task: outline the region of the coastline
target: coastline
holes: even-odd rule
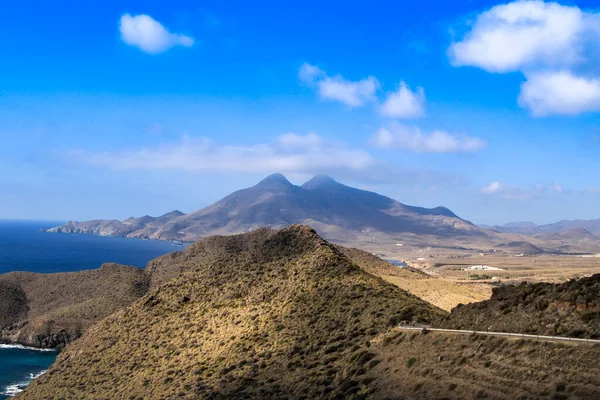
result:
[[[15,343],[9,342],[3,341],[5,342],[0,342],[0,349],[10,349],[29,350],[36,351],[51,352],[55,352],[59,353],[61,349],[57,348],[50,348],[36,347],[24,345],[20,343]]]
[[[111,238],[120,238],[133,240],[148,241],[162,242],[171,243],[175,246],[184,246],[189,245],[195,243],[195,241],[176,240],[168,239],[152,238],[136,237],[132,237],[125,235],[108,235],[93,233],[67,232],[63,232],[51,231],[55,228],[45,229],[41,228],[40,232],[52,234],[69,235],[79,235],[100,237]]]

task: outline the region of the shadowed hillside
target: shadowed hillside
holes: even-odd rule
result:
[[[370,393],[371,384],[354,379],[362,375],[376,363],[370,364],[369,341],[401,320],[429,321],[442,315],[442,311],[396,287],[364,271],[306,226],[293,226],[278,232],[262,230],[239,236],[210,238],[193,245],[185,252],[163,257],[152,264],[153,286],[167,282],[137,302],[94,326],[62,353],[53,367],[27,389],[23,398],[44,399],[51,397],[80,398],[235,398],[338,397],[348,393]],[[203,255],[212,254],[213,261],[206,262]]]
[[[150,281],[144,271],[137,268],[112,264],[104,264],[100,269],[67,273],[41,274],[26,272],[16,272],[0,275],[0,340],[17,342],[36,347],[53,347],[65,345],[80,336],[82,332],[95,322],[100,320],[138,299],[146,293]]]
[[[440,325],[447,328],[485,330],[505,332],[512,332],[592,338],[600,338],[600,273],[591,277],[574,280],[561,284],[541,283],[530,284],[524,283],[517,286],[505,286],[494,289],[491,300],[456,307],[452,313],[443,319]]]

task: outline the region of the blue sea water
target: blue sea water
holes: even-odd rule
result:
[[[4,345],[0,344],[0,399],[6,399],[18,393],[37,376],[45,371],[54,361],[57,355],[57,351],[43,351],[18,347],[10,345]]]
[[[75,235],[43,232],[40,230],[59,225],[61,222],[4,221],[0,220],[0,274],[15,271],[28,271],[42,273],[65,272],[99,268],[103,262],[114,262],[143,268],[148,261],[166,253],[182,250],[183,246],[170,242],[131,239],[85,235]],[[0,400],[2,400],[19,391],[36,376],[49,367],[54,361],[57,355],[56,351],[42,351],[14,346],[0,344]]]

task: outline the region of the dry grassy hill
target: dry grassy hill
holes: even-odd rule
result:
[[[40,274],[25,272],[16,272],[0,275],[0,340],[17,342],[36,347],[53,347],[65,345],[80,336],[82,332],[95,322],[100,320],[135,301],[145,294],[150,281],[144,271],[137,268],[105,263],[100,269],[68,273]]]
[[[278,232],[263,230],[243,235],[207,239],[191,246],[185,252],[164,257],[151,264],[152,285],[158,288],[138,301],[90,328],[82,338],[68,346],[48,372],[32,384],[22,396],[26,399],[69,398],[103,399],[202,398],[330,398],[372,393],[373,384],[360,378],[377,363],[370,363],[373,356],[368,350],[370,341],[401,320],[430,321],[444,314],[441,310],[363,270],[306,226],[293,226]]]
[[[570,281],[561,284],[543,283],[512,285],[495,288],[490,300],[457,307],[440,323],[441,327],[511,332],[593,338],[600,338],[600,273],[589,277]]]

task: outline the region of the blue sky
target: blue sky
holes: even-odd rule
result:
[[[446,205],[463,217],[479,223],[502,223],[515,220],[531,220],[539,223],[578,218],[599,218],[600,186],[600,15],[593,1],[567,2],[519,1],[511,3],[476,1],[415,3],[371,1],[349,7],[347,2],[191,2],[48,2],[23,1],[0,6],[0,139],[0,218],[59,219],[125,218],[134,215],[158,215],[176,208],[188,213],[205,206],[234,190],[254,184],[269,173],[281,172],[298,185],[315,173],[328,173],[341,182],[382,193],[405,203],[426,206]]]

